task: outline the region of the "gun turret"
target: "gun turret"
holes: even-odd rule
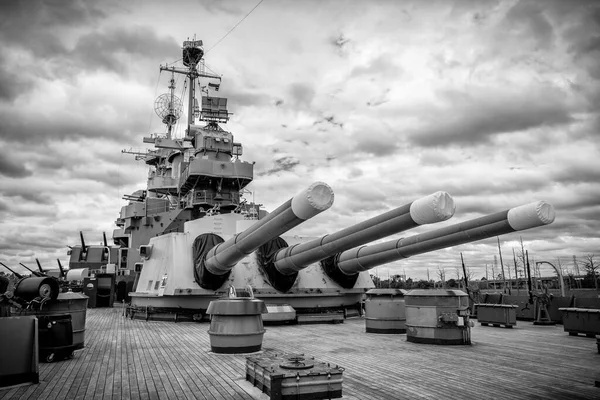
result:
[[[380,265],[406,258],[411,256],[504,234],[549,224],[553,222],[555,217],[554,207],[543,201],[539,201],[514,208],[432,231],[400,239],[370,246],[363,246],[343,252],[326,260],[324,267],[329,275],[339,283],[343,285],[347,278]]]
[[[204,241],[208,235],[212,236],[213,246],[196,258],[196,277],[201,287],[214,290],[221,286],[228,276],[235,264],[264,244],[329,208],[333,204],[334,196],[332,189],[326,184],[322,182],[315,182],[305,190],[283,204],[264,218],[255,222],[252,226],[228,240],[223,241],[215,235],[209,234],[200,235],[196,240]],[[210,247],[203,243],[202,247]]]

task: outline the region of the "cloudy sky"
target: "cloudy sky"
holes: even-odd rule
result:
[[[0,1],[0,261],[12,267],[22,263],[33,267],[37,257],[45,267],[56,267],[56,257],[67,265],[67,245],[78,243],[78,232],[83,231],[88,243],[99,244],[104,231],[110,239],[125,194],[145,187],[147,169],[122,149],[144,150],[142,137],[163,129],[153,110],[155,97],[167,91],[167,75],[159,73],[159,65],[180,60],[182,40],[194,37],[204,40],[208,68],[223,77],[220,94],[227,97],[232,118],[227,127],[244,146],[244,161],[255,161],[255,181],[248,187],[269,211],[317,180],[328,182],[335,192],[334,207],[304,225],[299,233],[317,236],[343,228],[439,190],[450,192],[457,204],[455,216],[447,222],[411,230],[404,237],[538,200],[547,200],[557,211],[553,225],[500,237],[504,259],[512,264],[512,248],[518,249],[520,236],[531,257],[573,268],[573,258],[600,253],[600,4],[594,1],[274,1],[257,1]],[[492,265],[498,248],[495,238],[414,257],[376,269],[379,276],[405,272],[415,280],[444,267],[451,276],[460,261],[460,251],[476,277],[485,276],[485,264]]]

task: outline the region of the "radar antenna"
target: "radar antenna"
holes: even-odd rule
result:
[[[180,117],[182,113],[183,105],[181,99],[174,95],[175,83],[173,71],[172,73],[169,88],[169,93],[165,93],[159,96],[155,101],[154,109],[157,115],[161,118],[163,123],[167,125],[168,130],[167,135],[167,139],[171,139],[172,135],[172,127]]]

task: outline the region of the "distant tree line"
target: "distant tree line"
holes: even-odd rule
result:
[[[414,289],[431,289],[435,288],[456,289],[465,289],[465,276],[471,290],[484,289],[489,287],[488,278],[484,276],[479,280],[475,280],[473,270],[466,265],[463,272],[462,267],[456,266],[454,278],[446,279],[446,269],[439,267],[436,273],[437,279],[424,279],[414,280],[409,277],[405,279],[403,275],[393,275],[386,279],[382,279],[375,275],[370,275],[377,288]],[[583,261],[578,261],[573,257],[574,267],[569,269],[564,266],[558,258],[554,265],[561,270],[565,287],[569,289],[600,289],[600,263],[597,259],[595,254],[588,254]],[[521,255],[525,252],[518,252],[522,254],[514,254],[513,263],[515,273],[503,275],[498,273],[498,269],[492,268],[492,273],[489,277],[489,281],[502,282],[500,281],[514,282],[517,276],[522,287],[526,287],[526,259]],[[530,255],[530,267],[532,280],[541,279],[540,265]],[[426,274],[429,278],[429,270]]]

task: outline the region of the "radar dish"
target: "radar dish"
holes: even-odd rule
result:
[[[182,101],[176,96],[166,93],[159,96],[155,101],[154,109],[157,115],[162,119],[163,123],[168,125],[172,125],[178,120],[182,113],[183,105]]]

